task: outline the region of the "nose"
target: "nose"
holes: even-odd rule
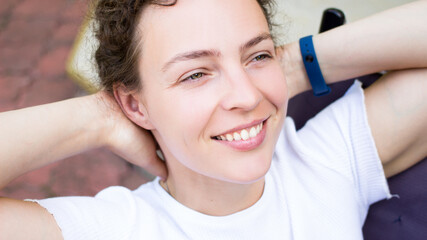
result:
[[[224,109],[229,110],[233,110],[238,109],[246,111],[252,110],[258,106],[262,99],[262,95],[251,77],[242,67],[232,72],[228,72],[223,75],[225,81],[226,89],[223,90],[225,94],[222,100],[221,104]]]

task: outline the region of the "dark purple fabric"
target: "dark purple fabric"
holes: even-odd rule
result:
[[[369,213],[363,229],[364,233],[364,238],[367,240],[381,239],[396,240],[408,239],[415,240],[427,239],[427,157],[424,160],[411,168],[399,174],[388,179],[390,190],[392,194],[398,194],[399,198],[395,197],[389,200],[384,200],[371,205]]]
[[[384,200],[376,203],[371,206],[363,229],[364,240],[380,240],[384,239],[393,240],[411,239],[410,240],[427,239],[427,158],[411,168],[387,180],[392,194],[398,194],[399,198],[395,197],[389,200]],[[355,80],[347,80],[330,86],[332,90],[331,94],[321,97],[315,97],[312,92],[305,92],[289,100],[288,115],[294,119],[297,129],[301,128],[309,118],[313,117],[318,112],[335,100],[342,96]],[[363,83],[363,87],[367,87],[382,75],[376,74],[358,78]]]

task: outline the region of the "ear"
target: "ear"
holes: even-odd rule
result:
[[[153,130],[154,128],[149,118],[147,109],[143,103],[139,99],[137,93],[128,91],[123,85],[118,87],[114,88],[114,96],[116,100],[120,106],[123,112],[131,121],[140,126],[148,130]]]

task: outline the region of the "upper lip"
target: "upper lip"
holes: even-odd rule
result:
[[[228,130],[222,133],[214,136],[226,135],[228,133],[236,132],[236,131],[244,129],[255,126],[268,119],[268,117],[265,117],[267,118],[252,121],[252,122],[245,124],[243,124]]]

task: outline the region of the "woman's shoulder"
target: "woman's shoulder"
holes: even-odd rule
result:
[[[373,202],[382,198],[390,196],[382,167],[367,118],[364,95],[360,82],[356,81],[346,94],[323,110],[307,122],[303,128],[297,131],[292,119],[287,119],[276,147],[277,163],[286,174],[281,175],[293,176],[297,179],[303,176],[306,181],[312,177],[312,184],[305,184],[312,186],[321,178],[331,186],[336,186],[337,183],[345,183],[355,189],[364,204]],[[369,183],[376,183],[375,188]],[[371,191],[378,194],[371,194]]]
[[[156,202],[156,186],[154,181],[143,184],[134,191],[122,186],[114,186],[104,189],[93,197],[59,197],[41,200],[30,200],[36,202],[46,209],[49,213],[53,215],[65,238],[74,239],[78,236],[93,236],[93,238],[89,237],[86,239],[126,239],[135,234],[140,234],[133,225],[137,223],[146,226],[151,224],[143,219],[151,219],[150,214],[156,214],[155,206],[152,204]]]
[[[295,124],[292,118],[287,118],[279,140],[283,144],[292,148],[299,155],[312,157],[321,155],[330,154],[335,155],[340,152],[344,154],[349,154],[342,151],[349,151],[348,144],[356,144],[366,138],[371,138],[371,132],[367,120],[364,99],[364,93],[360,82],[356,81],[347,91],[344,95],[321,111],[312,118],[300,129],[296,130]],[[356,133],[364,135],[360,139],[354,134]],[[283,147],[278,144],[278,150]]]

